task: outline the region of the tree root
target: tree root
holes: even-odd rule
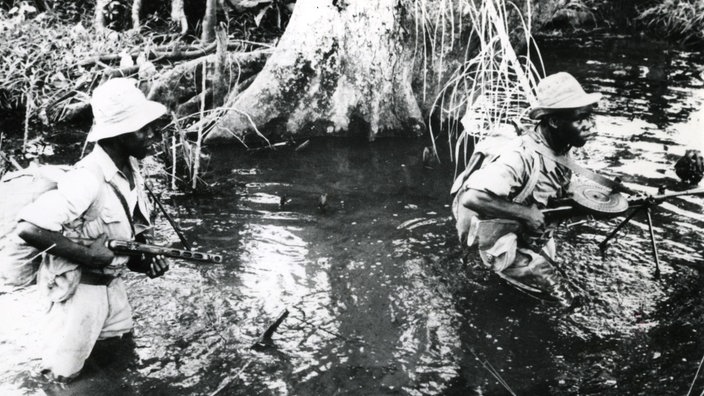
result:
[[[216,55],[210,55],[183,63],[161,76],[152,86],[148,95],[149,99],[158,101],[173,109],[186,102],[194,96],[198,95],[200,85],[198,82],[202,77],[201,65],[206,62],[208,70],[208,75],[213,76],[213,71]],[[226,71],[219,83],[226,81],[226,87],[231,87],[259,72],[270,55],[271,50],[260,50],[246,53],[230,53],[227,57]]]

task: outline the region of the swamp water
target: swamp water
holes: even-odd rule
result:
[[[645,219],[639,215],[619,235],[603,258],[596,245],[623,218],[563,226],[557,238],[560,262],[582,299],[582,306],[570,312],[554,308],[527,297],[484,270],[463,266],[449,207],[453,167],[448,164],[425,170],[419,158],[427,140],[354,143],[339,140],[314,142],[304,150],[232,155],[223,149],[212,152],[214,194],[201,197],[175,195],[165,201],[198,249],[225,255],[224,265],[200,265],[175,261],[164,278],[153,280],[130,274],[127,281],[136,323],[133,339],[98,344],[81,380],[66,386],[48,384],[35,374],[38,363],[36,338],[39,310],[32,290],[0,296],[3,318],[0,324],[0,394],[208,394],[222,387],[222,394],[247,395],[417,394],[508,395],[507,387],[522,395],[565,394],[687,394],[704,351],[703,246],[704,198],[687,196],[661,205],[654,214],[663,277],[656,281]],[[704,148],[704,55],[679,51],[628,38],[610,38],[587,41],[550,39],[542,45],[548,72],[571,71],[588,90],[605,93],[596,120],[600,136],[582,152],[581,162],[652,194],[659,185],[682,190],[671,167],[686,148]],[[257,337],[286,307],[290,313],[268,344],[250,349]],[[159,221],[160,240],[178,242],[163,219]],[[693,395],[704,390],[704,375],[694,385]],[[319,209],[320,194],[327,194],[326,210]]]

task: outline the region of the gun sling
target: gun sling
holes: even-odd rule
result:
[[[636,194],[637,192],[614,180],[612,180],[582,166],[569,157],[556,156],[550,149],[542,145],[536,144],[531,142],[529,146],[542,156],[550,160],[566,167],[575,173],[579,174],[593,181],[598,184],[616,191],[621,191],[630,194]]]

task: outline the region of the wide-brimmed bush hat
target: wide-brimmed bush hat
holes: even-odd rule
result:
[[[137,80],[129,78],[114,78],[104,83],[94,90],[92,97],[90,101],[94,118],[94,124],[87,138],[88,141],[92,142],[134,132],[162,116],[166,113],[166,107],[160,103],[147,99],[140,89],[136,86]]]
[[[570,74],[566,72],[559,72],[548,76],[541,80],[536,88],[537,104],[529,111],[529,117],[533,119],[538,119],[545,115],[563,110],[574,109],[596,104],[603,96],[599,93],[586,93],[577,80]]]

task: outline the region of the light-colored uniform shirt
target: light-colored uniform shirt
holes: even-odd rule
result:
[[[47,192],[20,212],[19,218],[43,229],[62,233],[68,237],[95,239],[105,233],[109,239],[132,240],[134,236],[126,213],[117,195],[109,183],[113,183],[128,202],[130,213],[135,213],[135,207],[141,212],[144,218],[141,222],[135,224],[137,234],[149,226],[150,213],[137,160],[131,156],[130,160],[135,186],[131,191],[129,181],[100,146],[96,145],[93,151],[75,165],[75,169],[68,172],[59,182],[56,189]],[[128,256],[116,256],[112,263],[103,269],[103,273],[113,275],[119,274],[128,260]],[[51,260],[68,268],[77,266],[62,258],[47,255],[45,260]]]
[[[538,156],[537,164],[539,168],[535,187],[522,204],[528,206],[536,204],[540,207],[546,207],[549,197],[557,197],[568,187],[572,172],[567,168],[537,154],[530,147],[534,144],[547,145],[539,134],[535,132],[529,132],[519,138],[522,144],[512,144],[502,151],[489,163],[484,163],[482,167],[471,174],[464,183],[463,190],[472,189],[492,194],[505,199],[512,200],[522,191],[534,171],[535,163],[534,156]],[[484,161],[491,161],[490,157]]]

